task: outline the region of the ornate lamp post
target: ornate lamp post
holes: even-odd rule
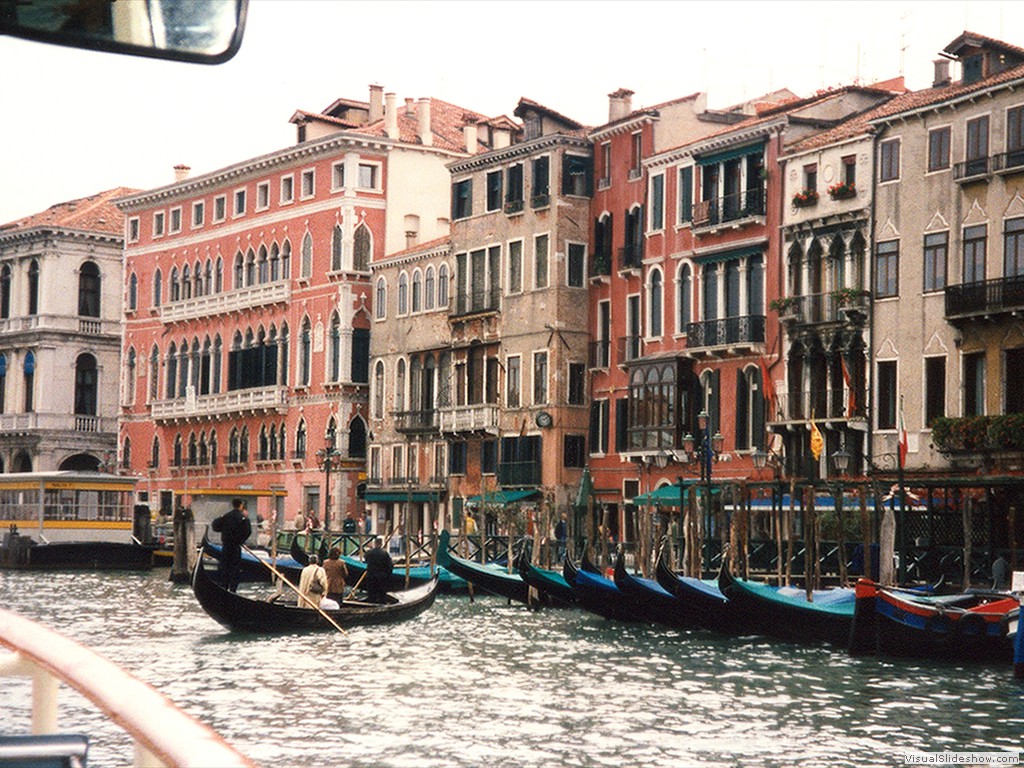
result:
[[[711,497],[712,489],[712,463],[717,460],[724,444],[724,438],[719,431],[711,435],[709,414],[705,411],[701,411],[697,418],[699,435],[699,444],[691,433],[686,434],[682,440],[687,461],[698,460],[700,468],[700,480],[704,484],[706,500],[705,515],[705,570],[711,572],[711,553],[712,507]]]
[[[335,449],[336,434],[334,430],[329,428],[325,433],[324,440],[324,448],[318,451],[316,455],[318,466],[325,474],[324,508],[324,527],[328,542],[330,541],[330,478],[332,469],[336,466],[337,460],[341,457],[341,453]]]
[[[837,475],[834,508],[836,513],[838,528],[838,548],[840,579],[843,585],[846,581],[845,518],[843,504],[843,484],[842,479],[849,467],[852,456],[842,447],[831,455]]]

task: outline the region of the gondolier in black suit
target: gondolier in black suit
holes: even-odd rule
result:
[[[242,499],[236,497],[232,502],[232,509],[212,522],[211,528],[221,535],[222,552],[220,564],[225,587],[232,592],[237,591],[239,581],[241,560],[241,547],[251,534],[251,522],[243,510],[244,505]]]
[[[381,537],[376,537],[372,548],[367,551],[365,556],[366,570],[366,585],[369,601],[376,603],[387,603],[386,593],[389,579],[393,570],[393,562],[390,556],[383,547]]]

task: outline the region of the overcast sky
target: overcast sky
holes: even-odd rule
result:
[[[432,96],[490,115],[511,114],[520,96],[527,96],[588,125],[607,121],[607,94],[621,86],[635,91],[634,108],[705,90],[711,107],[722,107],[783,86],[801,95],[856,80],[866,84],[904,73],[911,88],[928,87],[936,53],[966,28],[1024,47],[1024,1],[940,0],[928,2],[672,2],[558,1],[410,2],[370,0],[251,0],[246,32],[240,53],[227,64],[211,67],[72,50],[0,37],[0,181],[0,223],[43,210],[52,204],[119,186],[147,189],[171,182],[173,165],[185,162],[197,175],[294,143],[295,129],[287,120],[296,109],[321,111],[339,96],[367,100],[369,83],[379,83],[400,98]]]

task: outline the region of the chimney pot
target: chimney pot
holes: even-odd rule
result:
[[[383,87],[372,83],[369,87],[369,112],[368,119],[371,124],[378,121],[384,116],[383,93]]]
[[[474,124],[468,124],[463,127],[466,150],[471,155],[476,154],[477,150],[478,135],[477,134],[477,126]]]
[[[609,94],[609,122],[613,122],[623,118],[630,114],[632,110],[631,102],[631,98],[634,92],[624,88],[621,88]]]
[[[422,145],[427,146],[432,145],[431,114],[431,98],[419,98],[418,117],[418,137]]]
[[[414,99],[410,97],[405,97],[405,105],[406,115],[412,117],[414,114]]]
[[[178,164],[173,167],[175,184],[185,180],[189,177],[191,169],[188,165],[182,164]]]
[[[951,83],[950,70],[950,62],[948,59],[940,58],[934,61],[934,74],[933,87],[939,87],[947,85]]]
[[[387,136],[392,139],[399,139],[398,117],[396,103],[397,98],[395,93],[390,92],[385,94],[385,127]]]

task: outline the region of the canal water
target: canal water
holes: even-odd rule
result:
[[[1012,669],[998,665],[972,666],[848,657],[843,651],[649,626],[612,623],[578,610],[531,611],[496,598],[442,596],[428,613],[401,625],[352,629],[348,636],[326,633],[264,637],[231,635],[203,613],[187,587],[169,584],[166,569],[146,574],[32,574],[0,572],[0,595],[4,606],[45,623],[107,655],[208,724],[260,765],[282,767],[391,766],[398,768],[449,766],[701,766],[896,766],[908,752],[1024,750],[1024,685],[1012,679]],[[118,727],[103,723],[93,707],[71,690],[61,692],[62,728],[91,734],[90,767],[129,765],[131,744]],[[0,732],[28,732],[30,683],[20,679],[0,678]]]

